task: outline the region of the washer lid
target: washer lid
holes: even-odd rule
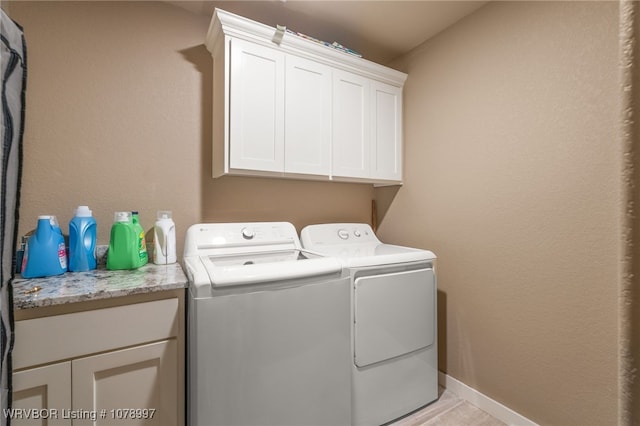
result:
[[[206,270],[213,287],[221,287],[265,283],[287,280],[305,278],[340,273],[342,266],[338,260],[301,250],[287,250],[285,251],[276,251],[223,255],[201,256],[200,258]]]

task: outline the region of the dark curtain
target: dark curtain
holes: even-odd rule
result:
[[[15,253],[17,234],[20,182],[22,170],[22,139],[24,127],[26,76],[26,46],[22,28],[14,22],[0,8],[0,56],[2,91],[1,95],[2,109],[2,117],[0,121],[0,137],[3,146],[0,151],[1,173],[0,238],[0,337],[1,341],[0,350],[0,388],[1,392],[0,407],[0,426],[10,425],[11,420],[6,411],[11,408],[12,386],[12,363],[11,354],[14,339],[13,328],[13,299],[12,284],[15,268]]]

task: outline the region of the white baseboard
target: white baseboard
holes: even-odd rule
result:
[[[538,426],[537,424],[502,404],[481,393],[458,380],[442,372],[439,372],[439,384],[443,387],[457,395],[461,399],[465,400],[499,420],[511,426]]]

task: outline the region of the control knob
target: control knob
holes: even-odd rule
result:
[[[349,232],[345,229],[339,229],[337,233],[340,238],[344,240],[348,239],[349,237]]]
[[[255,232],[253,229],[246,227],[242,229],[241,233],[243,238],[247,240],[250,240],[254,238],[255,236]]]

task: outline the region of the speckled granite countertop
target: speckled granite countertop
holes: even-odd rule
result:
[[[44,278],[24,279],[17,276],[13,283],[14,310],[57,305],[161,291],[184,288],[188,286],[188,281],[179,263],[168,265],[156,265],[150,263],[138,269],[117,271],[107,270],[101,265],[95,270],[87,272],[68,272],[62,275]],[[36,286],[42,288],[36,292],[28,292]]]

